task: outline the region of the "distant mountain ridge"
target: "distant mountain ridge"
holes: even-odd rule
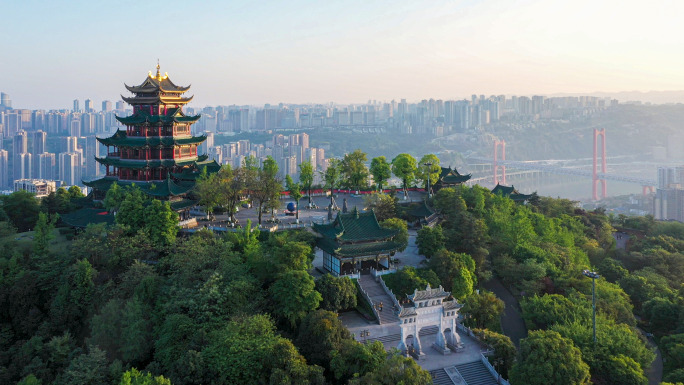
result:
[[[621,102],[640,101],[644,103],[661,104],[680,103],[684,103],[684,90],[670,90],[668,91],[649,91],[645,92],[641,91],[604,92],[580,93],[557,93],[546,95],[550,97],[581,96],[591,96],[603,98],[609,97],[620,101]]]

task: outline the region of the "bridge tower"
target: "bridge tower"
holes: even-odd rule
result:
[[[597,190],[599,181],[601,184],[602,190],[601,198],[605,198],[607,194],[606,183],[606,179],[600,179],[598,173],[598,138],[600,135],[602,144],[601,155],[601,173],[607,173],[606,156],[606,139],[605,128],[600,130],[594,128],[593,147],[593,163],[592,186],[593,200],[598,200],[598,192]]]
[[[501,152],[501,160],[504,161],[506,160],[505,151],[505,141],[496,139],[494,142],[494,147],[493,180],[493,184],[499,184],[499,179],[498,174],[499,168],[501,168],[502,174],[501,184],[506,185],[506,168],[505,164],[499,166],[498,163],[499,148]]]

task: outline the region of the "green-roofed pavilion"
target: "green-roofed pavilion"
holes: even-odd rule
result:
[[[495,195],[501,195],[507,197],[516,202],[524,202],[528,200],[532,197],[532,194],[521,194],[513,185],[507,186],[501,185],[497,183],[497,184],[491,192]]]
[[[382,228],[379,224],[373,210],[360,213],[356,207],[350,212],[345,214],[338,212],[337,216],[331,223],[322,225],[314,224],[313,229],[319,236],[317,240],[317,247],[323,251],[323,267],[328,271],[336,275],[344,275],[373,267],[377,270],[390,268],[390,256],[400,249],[401,245],[393,239],[398,234],[397,230]]]
[[[461,184],[467,182],[471,178],[471,174],[464,175],[460,174],[457,170],[450,167],[441,167],[440,175],[438,181],[432,186],[435,192],[442,188],[453,187]]]

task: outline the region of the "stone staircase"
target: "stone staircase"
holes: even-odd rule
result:
[[[457,365],[456,368],[468,385],[497,385],[497,380],[489,371],[481,361],[478,361]]]
[[[454,383],[446,372],[444,368],[430,371],[431,376],[433,381],[433,385],[454,385]]]
[[[375,341],[379,341],[383,343],[394,342],[398,342],[401,338],[400,332],[395,334],[391,334],[379,337],[374,337],[368,338],[362,341],[364,343],[370,343]],[[436,325],[431,327],[425,327],[420,330],[419,335],[421,338],[425,336],[437,333],[439,329]]]
[[[362,275],[358,281],[358,282],[361,287],[370,297],[373,305],[378,309],[379,319],[379,324],[390,324],[392,323],[399,324],[399,319],[394,311],[394,302],[384,290],[380,283],[376,282],[374,277],[371,275]],[[382,302],[383,306],[383,311],[379,310],[378,305]]]

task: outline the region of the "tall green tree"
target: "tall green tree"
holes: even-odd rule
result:
[[[131,368],[131,369],[123,373],[121,380],[118,385],[171,385],[171,381],[163,376],[154,376],[149,372],[144,373],[139,371],[135,368]]]
[[[445,238],[441,226],[438,225],[434,227],[424,227],[419,230],[417,234],[416,241],[418,248],[418,253],[425,256],[426,258],[430,258],[445,246]]]
[[[127,191],[124,199],[120,205],[116,217],[116,222],[121,225],[126,226],[130,233],[134,233],[145,227],[145,213],[144,206],[146,199],[140,189],[135,187]]]
[[[274,313],[288,321],[293,329],[300,320],[304,318],[307,313],[317,308],[322,298],[320,294],[315,289],[315,283],[313,278],[308,272],[299,270],[293,270],[282,274],[277,280],[269,289],[274,305]]]
[[[117,182],[113,182],[110,186],[107,192],[103,201],[104,207],[108,210],[112,212],[117,212],[121,204],[125,198],[125,191],[119,186]]]
[[[590,383],[589,367],[582,359],[582,355],[579,349],[573,345],[572,340],[562,337],[557,332],[549,331],[532,331],[527,338],[521,340],[519,355],[516,364],[512,367],[510,379],[512,385],[545,385],[549,384],[566,385],[581,385]]]
[[[88,353],[82,353],[74,358],[69,366],[55,382],[57,385],[109,385],[107,377],[107,362],[105,352],[94,346],[91,346]]]
[[[316,289],[322,296],[321,308],[327,310],[335,312],[342,310],[354,308],[357,304],[357,291],[356,287],[351,279],[347,277],[336,277],[330,274],[327,274],[316,280]]]
[[[396,156],[392,161],[392,170],[393,174],[402,180],[402,186],[406,195],[407,193],[407,189],[411,183],[415,180],[415,174],[417,170],[416,159],[408,153],[403,153]]]
[[[47,214],[40,212],[34,231],[33,250],[34,256],[41,257],[47,256],[49,249],[49,244],[52,239],[54,239],[54,231],[57,213],[53,219],[54,220],[49,220]]]
[[[416,174],[416,179],[420,180],[426,186],[426,190],[431,187],[427,185],[429,180],[431,186],[432,185],[437,182],[441,172],[440,160],[436,155],[432,154],[425,154],[420,160],[417,164]],[[431,166],[426,166],[426,164],[431,164]]]
[[[248,175],[245,169],[239,168],[233,169],[228,165],[224,165],[217,174],[218,186],[218,195],[220,198],[221,205],[225,206],[230,217],[230,221],[235,223],[235,214],[237,210],[237,207],[244,195],[248,181]]]
[[[504,302],[498,298],[493,293],[486,291],[480,291],[480,293],[475,293],[468,296],[461,311],[462,314],[467,314],[466,325],[472,327],[483,329],[498,330],[500,318],[505,306]]]
[[[264,160],[262,168],[257,171],[257,175],[252,184],[249,188],[253,199],[257,203],[258,223],[262,224],[262,216],[263,210],[271,208],[273,201],[279,201],[279,197],[282,187],[277,175],[278,171],[278,166],[274,159],[269,155],[266,160]]]
[[[330,196],[331,200],[330,205],[333,206],[333,202],[334,190],[339,185],[341,178],[341,171],[340,160],[333,158],[328,159],[328,166],[322,176],[326,187],[330,189]]]
[[[392,240],[400,245],[399,252],[403,252],[407,248],[409,240],[408,227],[407,222],[402,219],[398,218],[390,218],[385,220],[380,223],[381,227],[386,228],[393,229],[398,231],[397,235]]]
[[[40,208],[37,200],[33,194],[23,190],[20,190],[6,196],[0,197],[3,205],[3,209],[12,223],[17,229],[20,232],[28,231],[33,228],[38,219]]]
[[[298,215],[299,201],[302,196],[301,189],[301,185],[298,183],[294,183],[291,177],[288,174],[286,177],[286,187],[288,191],[291,198],[295,200],[296,206],[296,210],[295,217],[298,222],[299,217]]]
[[[358,149],[353,152],[345,154],[345,155],[340,164],[340,169],[345,185],[350,188],[354,188],[357,190],[368,185],[368,180],[369,172],[365,163],[368,161],[367,154]]]
[[[486,329],[473,329],[474,333],[479,336],[481,341],[495,351],[494,354],[489,356],[488,358],[492,363],[499,364],[494,366],[498,373],[507,378],[508,376],[508,372],[515,361],[516,355],[516,348],[512,341],[508,336]]]
[[[194,190],[199,199],[199,205],[203,206],[205,211],[209,217],[212,217],[215,208],[221,205],[222,199],[219,192],[219,177],[217,173],[208,174],[205,167],[203,170],[195,185]]]
[[[312,164],[308,161],[303,161],[299,166],[300,173],[299,178],[299,182],[304,190],[307,192],[308,201],[309,207],[311,204],[311,188],[313,183],[314,177],[314,170]]]
[[[178,216],[176,212],[172,210],[168,201],[163,202],[154,198],[147,206],[144,211],[145,227],[153,244],[164,246],[174,244],[178,230]]]
[[[363,344],[351,339],[346,339],[341,342],[339,349],[333,352],[330,364],[330,369],[334,378],[341,384],[346,383],[355,376],[362,377],[366,374],[377,370],[385,361],[387,354],[381,342],[375,341],[372,343]]]
[[[383,221],[390,218],[396,217],[396,202],[394,197],[383,193],[374,192],[364,197],[364,204],[367,209],[372,209],[374,212],[378,221]]]
[[[412,358],[408,358],[394,352],[377,368],[361,377],[353,379],[348,383],[351,385],[393,385],[398,384],[425,385],[432,384],[432,379],[430,373],[419,366]]]
[[[329,369],[330,362],[333,356],[334,351],[340,349],[343,340],[353,339],[350,333],[339,319],[336,313],[325,310],[317,310],[309,313],[302,321],[296,338],[294,342],[300,352],[310,363],[324,367]]]
[[[458,299],[462,299],[471,293],[475,282],[475,262],[469,255],[462,253],[454,253],[442,248],[431,257],[428,265],[438,276],[444,287],[447,291],[452,291],[452,294]]]
[[[384,183],[386,181],[391,177],[391,164],[387,161],[385,156],[380,156],[372,159],[370,168],[370,172],[375,182],[378,186],[378,190],[382,192]]]

